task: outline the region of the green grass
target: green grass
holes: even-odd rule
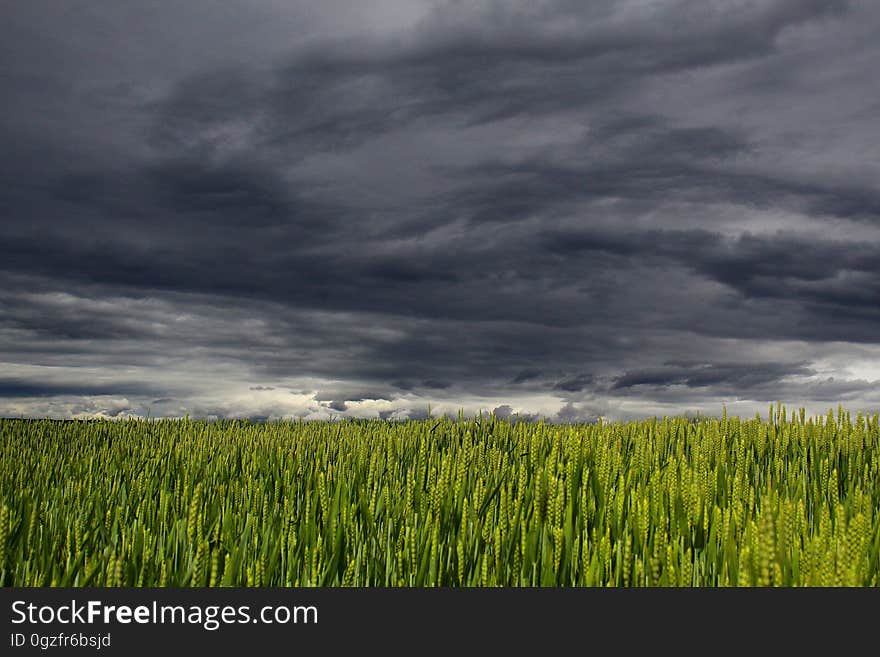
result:
[[[570,425],[510,423],[492,418],[470,421],[296,423],[200,422],[187,420],[69,422],[0,420],[0,585],[249,586],[701,586],[768,585],[877,586],[880,569],[880,423],[877,416],[791,417],[777,406],[768,420],[670,418],[622,424]]]

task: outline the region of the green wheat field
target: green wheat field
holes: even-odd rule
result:
[[[776,405],[764,420],[664,418],[638,422],[567,425],[503,421],[493,417],[406,421],[277,422],[154,420],[66,422],[0,419],[0,585],[22,586],[877,586],[880,572],[880,422],[877,415],[852,417],[842,410],[811,418]]]

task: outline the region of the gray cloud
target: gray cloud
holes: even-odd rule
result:
[[[422,416],[429,402],[442,414],[462,408],[568,421],[690,410],[709,413],[727,402],[745,411],[774,397],[821,405],[838,398],[866,407],[879,401],[880,201],[875,70],[880,10],[867,2],[771,0],[764,2],[513,2],[234,3],[209,13],[200,2],[148,9],[134,3],[74,2],[63,17],[40,1],[12,9],[0,32],[5,97],[0,116],[0,359],[4,364],[0,412],[18,414],[148,413],[247,417]]]
[[[347,410],[347,404],[343,401],[331,401],[325,405],[330,409],[338,411],[343,412]]]

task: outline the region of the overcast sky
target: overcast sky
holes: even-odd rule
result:
[[[568,421],[701,412],[752,415],[777,400],[820,413],[841,403],[852,410],[880,410],[880,4],[873,0],[578,0],[466,1],[219,0],[107,1],[1,0],[0,19],[0,416],[399,417],[482,409]]]

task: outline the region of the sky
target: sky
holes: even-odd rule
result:
[[[773,401],[819,413],[842,404],[853,411],[880,411],[880,5],[872,0],[369,0],[206,0],[108,1],[0,0],[0,416],[35,417],[415,418],[459,411],[572,422],[684,414],[765,414]]]

